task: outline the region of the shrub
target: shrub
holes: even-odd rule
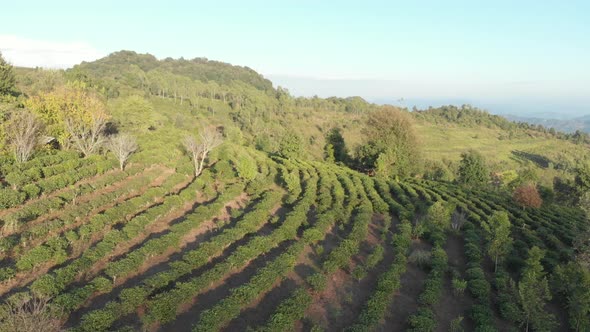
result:
[[[327,282],[326,277],[323,273],[319,272],[317,272],[306,278],[307,281],[315,291],[320,292],[324,290],[327,285]]]
[[[451,321],[450,324],[450,332],[463,332],[464,330],[462,323],[464,318],[463,316],[459,316]]]
[[[514,191],[513,198],[516,203],[520,206],[524,208],[539,208],[542,204],[542,200],[536,186],[530,184],[526,184],[519,187]]]
[[[257,171],[256,162],[251,158],[245,155],[244,155],[239,158],[237,162],[235,162],[235,166],[238,176],[243,179],[247,181],[251,181],[255,179],[258,173]]]
[[[351,273],[351,276],[358,281],[366,277],[367,273],[366,269],[361,266],[356,266]]]
[[[35,184],[28,184],[23,187],[22,190],[26,195],[28,199],[31,199],[35,198],[39,196],[41,192],[41,188]]]
[[[453,278],[452,281],[452,285],[454,293],[457,296],[461,296],[464,292],[467,287],[467,281],[462,279],[457,278]]]
[[[480,304],[476,304],[472,306],[470,312],[470,316],[473,320],[478,328],[478,331],[495,331],[495,328],[493,326],[493,313],[488,305]]]
[[[424,250],[420,249],[416,249],[409,255],[408,260],[410,263],[414,264],[423,269],[426,269],[430,267],[431,259],[431,252]]]
[[[421,307],[416,314],[410,316],[408,320],[410,327],[410,331],[423,332],[430,332],[436,330],[436,322],[434,314],[431,309],[426,307]]]
[[[374,267],[383,259],[384,253],[384,249],[382,245],[378,245],[374,250],[367,258],[366,263],[365,265],[367,269],[370,269]]]
[[[0,208],[8,208],[21,204],[25,201],[26,197],[26,193],[16,191],[11,189],[0,189]]]
[[[0,282],[11,279],[12,278],[15,276],[15,270],[9,267],[3,267],[5,268],[0,268]]]

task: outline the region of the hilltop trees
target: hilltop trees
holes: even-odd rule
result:
[[[119,160],[120,170],[124,170],[124,167],[129,157],[136,151],[138,147],[136,141],[134,137],[128,134],[118,134],[111,137],[110,138],[107,143],[107,147],[115,156]]]
[[[470,151],[462,153],[458,173],[458,177],[457,181],[461,184],[468,186],[475,186],[482,185],[486,184],[489,178],[489,173],[484,157],[478,152],[474,150],[470,150]]]
[[[195,170],[195,177],[199,176],[203,170],[205,161],[210,151],[221,144],[223,141],[221,134],[213,127],[206,127],[200,132],[198,141],[193,135],[186,136],[182,143],[186,150],[189,154],[193,162]]]
[[[419,164],[419,147],[418,140],[413,128],[413,121],[411,115],[407,112],[391,106],[384,106],[380,109],[369,113],[367,123],[364,132],[368,140],[366,144],[361,146],[357,152],[358,166],[365,170],[374,170],[379,175],[397,178],[407,177],[414,172]]]
[[[15,160],[20,163],[27,161],[31,156],[35,147],[38,143],[41,134],[42,126],[35,115],[27,110],[14,111],[6,127],[6,133],[8,142],[14,154]]]
[[[11,94],[14,90],[16,81],[12,66],[8,63],[5,60],[0,52],[0,95]]]
[[[503,259],[509,252],[512,243],[512,239],[510,233],[511,224],[507,213],[503,211],[494,213],[491,218],[482,223],[482,228],[484,229],[488,243],[488,253],[493,258],[495,265],[495,271],[497,271],[498,261]]]

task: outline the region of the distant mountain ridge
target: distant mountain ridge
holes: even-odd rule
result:
[[[553,128],[556,130],[561,132],[572,133],[579,131],[587,133],[590,133],[590,115],[586,115],[570,119],[554,119],[535,117],[531,117],[511,115],[503,115],[506,119],[513,121],[530,123],[536,125],[541,125],[548,128]]]

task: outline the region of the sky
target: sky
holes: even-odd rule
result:
[[[497,113],[540,114],[549,112],[555,116],[590,113],[590,1],[501,1],[290,1],[110,1],[32,1],[20,0],[3,3],[0,15],[0,51],[13,65],[66,68],[82,61],[91,61],[122,49],[154,54],[158,58],[205,57],[255,69],[278,85],[288,88],[295,95],[328,97],[358,95],[374,102],[400,103],[405,106],[471,103]]]

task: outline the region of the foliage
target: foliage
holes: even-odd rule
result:
[[[488,252],[495,262],[495,270],[497,270],[499,260],[503,260],[506,255],[510,252],[512,242],[511,233],[511,225],[508,214],[503,211],[501,212],[496,212],[487,220],[481,226],[486,233],[486,237],[488,244]]]
[[[417,250],[412,251],[410,255],[408,257],[408,262],[409,262],[416,265],[421,268],[426,269],[430,267],[431,259],[431,254],[429,251],[417,249]]]
[[[466,289],[468,284],[466,280],[461,279],[454,277],[451,282],[454,294],[458,296],[462,295]]]
[[[342,130],[337,127],[330,129],[326,136],[326,144],[325,146],[326,160],[336,162],[347,163],[349,158],[348,154],[348,150],[346,144],[342,135]]]
[[[445,237],[444,233],[450,228],[451,224],[451,218],[452,212],[455,209],[453,205],[439,201],[437,201],[428,208],[425,221],[425,226],[428,231],[428,237],[430,241],[434,244],[438,244],[442,245],[444,243]]]
[[[519,303],[518,287],[516,283],[505,270],[501,268],[496,272],[495,285],[498,291],[498,303],[501,316],[511,322],[516,323],[521,319],[523,313]]]
[[[558,266],[555,271],[554,276],[554,284],[557,291],[567,303],[567,305],[570,327],[575,331],[585,331],[590,329],[590,270],[579,265],[573,262],[570,262],[565,265]]]
[[[523,271],[518,287],[518,296],[520,304],[522,308],[523,314],[521,318],[521,323],[528,329],[530,324],[536,331],[550,331],[555,323],[553,315],[549,313],[545,310],[545,305],[552,297],[549,288],[548,281],[543,270],[541,263],[544,253],[539,247],[534,247],[529,250],[525,268]]]
[[[369,113],[364,133],[367,139],[365,146],[357,150],[357,161],[358,167],[364,170],[375,170],[377,174],[385,177],[402,178],[406,177],[417,171],[420,164],[420,157],[418,140],[413,127],[413,122],[411,116],[406,112],[397,108],[384,106],[380,109]]]
[[[443,162],[436,160],[434,161],[429,161],[425,162],[424,173],[424,178],[430,180],[440,181],[451,182],[456,178],[449,162]]]
[[[449,329],[450,329],[450,332],[460,332],[464,331],[464,329],[462,325],[464,318],[463,316],[459,316],[451,321]]]
[[[425,307],[421,307],[416,314],[411,315],[408,320],[410,327],[409,331],[415,331],[426,332],[431,331],[429,332],[435,331],[436,327],[436,322],[434,313],[431,308]]]
[[[16,80],[12,65],[6,62],[1,53],[0,54],[0,95],[4,95],[14,93]]]
[[[62,147],[68,147],[73,144],[85,155],[95,153],[102,141],[102,135],[109,117],[103,100],[98,95],[83,84],[76,82],[64,87],[60,87],[53,91],[45,93],[41,93],[26,100],[25,105],[40,117],[41,121],[45,124],[47,135],[56,138]]]
[[[523,208],[539,208],[543,203],[539,193],[535,185],[530,184],[526,184],[516,188],[513,194],[513,198],[516,203]]]
[[[573,248],[575,252],[575,259],[577,263],[585,269],[590,270],[590,229],[577,235],[573,243]]]
[[[292,131],[287,131],[280,140],[278,150],[278,154],[282,157],[288,159],[296,159],[302,156],[304,150],[303,147],[303,141],[299,135]]]
[[[235,167],[239,177],[247,181],[251,181],[255,179],[258,173],[255,162],[250,156],[244,154],[244,155],[240,156],[238,160],[235,164]]]
[[[461,184],[472,187],[488,184],[489,176],[489,172],[484,157],[479,153],[474,150],[470,150],[461,154],[461,161],[459,167],[457,181]]]
[[[0,273],[7,295],[21,289],[45,296],[64,309],[63,318],[77,331],[112,330],[128,317],[140,311],[143,327],[134,321],[129,330],[167,328],[180,309],[235,273],[249,277],[240,285],[227,284],[217,302],[202,306],[199,329],[222,329],[239,314],[273,297],[278,284],[294,292],[273,304],[273,312],[259,329],[273,331],[291,330],[304,315],[314,296],[320,296],[337,270],[349,271],[351,277],[371,286],[357,318],[347,331],[375,330],[394,304],[409,262],[429,260],[419,307],[408,322],[414,330],[461,329],[461,319],[440,327],[434,308],[448,286],[459,296],[467,289],[473,303],[468,313],[476,331],[493,331],[495,309],[510,322],[524,317],[520,293],[527,299],[543,289],[523,276],[518,285],[509,277],[520,273],[529,247],[543,247],[545,270],[553,272],[557,302],[566,303],[572,329],[587,330],[587,278],[583,271],[586,243],[580,239],[589,226],[582,210],[564,206],[564,197],[583,206],[581,175],[576,186],[571,173],[588,154],[539,130],[510,125],[499,131],[500,120],[466,107],[435,115],[436,110],[411,113],[368,103],[361,98],[295,98],[284,88],[275,89],[250,70],[202,60],[158,60],[148,55],[122,52],[64,72],[17,68],[21,97],[2,97],[14,104],[0,103],[0,119],[7,120],[14,111],[42,96],[46,109],[75,109],[75,103],[63,105],[63,101],[76,100],[77,88],[85,98],[95,98],[114,114],[106,129],[110,136],[123,129],[134,134],[141,147],[125,170],[113,170],[117,163],[112,156],[96,155],[83,158],[77,153],[42,147],[30,160],[18,163],[8,155],[0,155],[0,225],[0,252],[5,261]],[[179,142],[190,130],[215,123],[227,142],[208,156],[211,168],[205,168],[196,180],[189,159],[183,156]],[[525,211],[517,207],[507,191],[518,181],[528,182],[535,171],[544,185],[557,176],[556,203]],[[470,145],[488,157],[496,188],[487,188],[487,170],[476,185],[457,186],[454,182],[458,155]],[[444,246],[448,229],[464,237],[465,273],[452,268],[451,283],[446,283],[449,271]],[[293,290],[290,277],[310,247],[319,265]],[[407,257],[413,238],[424,233],[434,245],[431,253],[415,251]],[[493,257],[508,257],[491,280],[482,250]],[[438,144],[429,144],[427,153],[416,153],[418,132],[422,140],[439,140]],[[84,309],[92,298],[109,298],[107,303]],[[363,171],[377,170],[377,178],[344,168],[345,164]],[[431,158],[421,175],[420,154]],[[348,160],[347,149],[357,147],[356,160]],[[28,279],[47,269],[47,273],[28,284]],[[551,150],[557,145],[566,149],[562,156]],[[514,150],[511,159],[494,155]],[[165,268],[150,269],[166,257]],[[58,96],[61,89],[72,91],[74,96]],[[68,136],[63,145],[75,143]],[[59,120],[47,130],[58,128]]]

